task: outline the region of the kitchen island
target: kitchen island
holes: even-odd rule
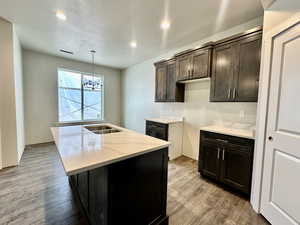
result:
[[[69,178],[70,183],[74,194],[79,201],[80,207],[92,225],[117,225],[121,224],[144,225],[164,225],[168,224],[168,217],[166,214],[167,190],[168,152],[168,147],[170,143],[165,141],[141,134],[110,124],[96,124],[98,125],[53,127],[51,129],[64,169]]]

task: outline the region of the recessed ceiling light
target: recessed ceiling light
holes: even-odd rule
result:
[[[170,28],[170,22],[166,20],[162,21],[161,25],[161,29],[166,30]]]
[[[63,11],[59,10],[57,11],[56,12],[56,17],[60,19],[60,20],[64,20],[65,21],[66,20],[66,16]]]
[[[133,40],[130,44],[130,45],[132,48],[136,48],[137,47],[137,43],[134,41]]]

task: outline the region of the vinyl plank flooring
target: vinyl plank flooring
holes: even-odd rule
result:
[[[72,195],[70,187],[54,144],[49,144],[36,147],[32,147],[25,150],[20,165],[17,167],[4,169],[0,171],[0,225],[87,225],[86,219],[80,212]],[[268,224],[263,217],[256,214],[251,208],[249,201],[227,191],[205,179],[201,178],[197,170],[197,162],[191,159],[185,157],[181,157],[175,160],[169,162],[168,198],[168,202],[167,210],[170,217],[169,225],[266,225]]]
[[[168,197],[168,205],[167,210],[170,217],[170,225],[265,225],[270,224],[261,216],[256,214],[251,207],[250,203],[248,200],[228,191],[206,179],[200,178],[197,168],[197,161],[185,157],[181,157],[169,163],[169,174]]]

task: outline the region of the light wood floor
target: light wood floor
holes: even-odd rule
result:
[[[67,178],[65,175],[54,145],[46,145],[25,150],[19,167],[5,169],[0,171],[0,225],[8,224],[15,225],[50,225],[54,224],[61,225],[87,225],[85,219],[80,213],[73,199]],[[169,163],[168,213],[170,220],[169,225],[247,225],[261,225],[268,224],[262,217],[255,214],[248,201],[228,192],[204,179],[200,179],[197,169],[196,161],[183,157]]]

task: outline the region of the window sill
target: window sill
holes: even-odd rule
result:
[[[106,121],[102,120],[86,120],[84,121],[78,121],[62,122],[53,122],[51,125],[55,127],[68,126],[83,125],[95,124],[99,123],[103,123]]]

